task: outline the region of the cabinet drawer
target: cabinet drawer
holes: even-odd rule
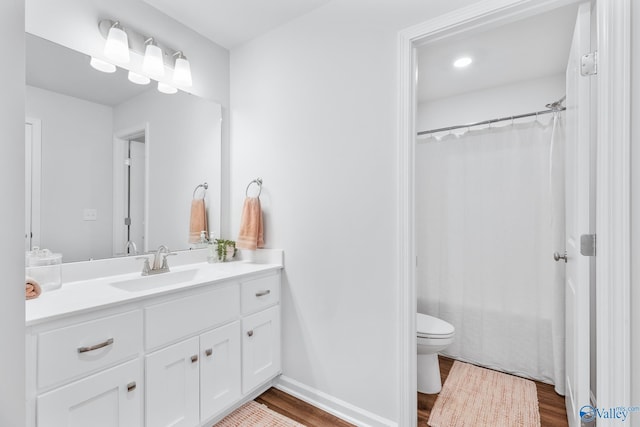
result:
[[[226,322],[238,318],[240,310],[240,299],[237,283],[230,283],[205,292],[155,305],[145,309],[146,349],[153,349]]]
[[[138,310],[91,321],[39,334],[38,339],[38,387],[44,388],[75,377],[92,372],[138,354],[142,337],[142,312]]]
[[[241,283],[242,314],[249,314],[278,303],[280,299],[280,274],[277,274],[245,281]]]

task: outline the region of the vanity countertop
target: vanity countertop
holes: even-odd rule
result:
[[[25,301],[26,327],[72,315],[175,292],[198,286],[209,286],[224,281],[258,273],[278,270],[282,268],[282,264],[256,263],[241,261],[223,263],[212,263],[202,262],[177,266],[169,272],[144,277],[139,273],[130,273],[64,283],[60,289],[44,292],[37,299]]]

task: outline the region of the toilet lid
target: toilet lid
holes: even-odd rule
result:
[[[435,317],[424,314],[417,313],[416,320],[417,335],[420,337],[438,337],[443,338],[448,337],[454,334],[455,330],[454,326],[445,321]]]

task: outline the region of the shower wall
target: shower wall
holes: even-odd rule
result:
[[[418,105],[416,126],[418,131],[476,122],[495,118],[527,113],[545,109],[545,105],[562,97],[565,93],[565,74],[561,73],[536,79],[513,83],[487,89],[421,103]]]

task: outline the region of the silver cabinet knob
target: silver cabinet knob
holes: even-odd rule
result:
[[[127,384],[127,391],[130,392],[136,389],[137,385],[135,381],[133,382],[129,382],[131,383]]]
[[[254,333],[253,330],[249,330],[247,333],[248,336],[251,337],[252,337]]]
[[[192,363],[196,363],[198,360],[198,355],[194,355],[192,356],[191,357],[191,361]]]
[[[566,264],[567,262],[567,253],[565,250],[564,255],[561,256],[558,252],[554,252],[553,256],[555,261],[560,261],[562,258]]]
[[[206,349],[205,351],[205,355],[207,356],[211,356],[213,352],[213,349]]]

